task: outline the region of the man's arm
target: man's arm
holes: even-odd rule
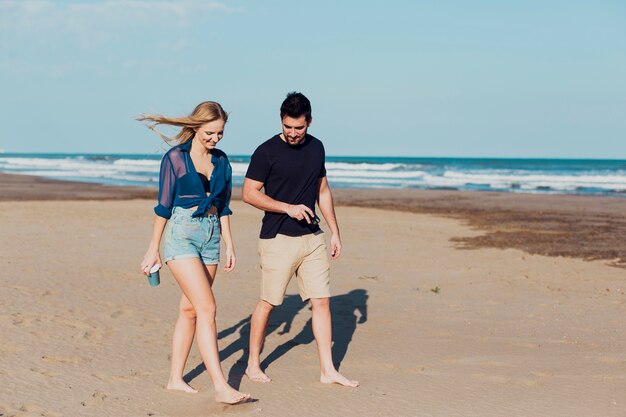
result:
[[[332,194],[326,177],[324,176],[319,180],[318,187],[318,204],[323,216],[331,231],[331,258],[336,259],[341,255],[341,245],[340,234],[336,218]]]
[[[313,216],[313,211],[303,204],[293,205],[283,202],[278,201],[268,196],[261,191],[265,183],[245,177],[242,192],[242,197],[243,201],[261,210],[278,213],[284,213],[295,219],[300,220],[305,219],[308,224]]]

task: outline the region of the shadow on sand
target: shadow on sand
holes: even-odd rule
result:
[[[367,291],[363,289],[357,289],[345,294],[330,297],[332,321],[333,345],[332,349],[333,361],[337,369],[340,367],[358,325],[367,322]],[[251,315],[232,326],[219,332],[218,340],[239,331],[239,338],[223,349],[220,353],[220,362],[235,354],[241,352],[241,355],[229,371],[227,379],[235,389],[239,388],[247,365],[248,355],[248,349]],[[290,333],[292,324],[296,316],[308,303],[302,302],[298,295],[286,295],[283,304],[275,308],[270,318],[266,334],[268,335],[276,331],[280,335]],[[261,368],[265,369],[272,363],[290,351],[294,346],[311,343],[314,339],[312,329],[312,321],[310,317],[303,328],[290,340],[275,348],[261,363]],[[188,383],[207,370],[201,362],[184,376],[184,380]]]

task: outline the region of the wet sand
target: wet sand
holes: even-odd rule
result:
[[[371,207],[450,217],[462,220],[472,227],[482,231],[478,237],[452,239],[461,246],[468,249],[486,247],[505,249],[514,248],[533,254],[578,258],[588,260],[605,260],[616,266],[626,267],[626,198],[617,198],[569,195],[547,195],[512,193],[444,191],[403,190],[335,190],[337,204],[350,206]]]

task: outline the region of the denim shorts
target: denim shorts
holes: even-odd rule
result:
[[[214,214],[204,214],[198,217],[191,217],[196,208],[186,209],[179,207],[174,207],[172,214],[166,225],[163,236],[163,261],[166,263],[171,260],[190,258],[199,258],[205,264],[211,265],[219,263],[220,255],[220,227],[219,218]]]

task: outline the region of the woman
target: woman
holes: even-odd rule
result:
[[[199,103],[190,116],[175,118],[160,116],[143,115],[137,120],[149,122],[148,127],[167,140],[171,140],[154,129],[156,125],[163,124],[183,127],[174,140],[179,143],[166,153],[161,162],[158,203],[154,210],[156,214],[150,245],[141,264],[141,269],[147,276],[152,266],[162,264],[159,249],[162,236],[164,259],[182,291],[179,307],[179,315],[174,329],[171,368],[167,388],[193,393],[198,392],[183,380],[184,367],[195,335],[201,356],[214,385],[216,401],[232,404],[247,400],[250,396],[233,389],[225,378],[220,366],[215,316],[216,306],[212,288],[219,260],[220,236],[224,239],[226,251],[225,272],[231,271],[236,263],[233,240],[230,227],[231,168],[226,155],[215,147],[222,138],[227,115],[220,105],[214,102]]]

